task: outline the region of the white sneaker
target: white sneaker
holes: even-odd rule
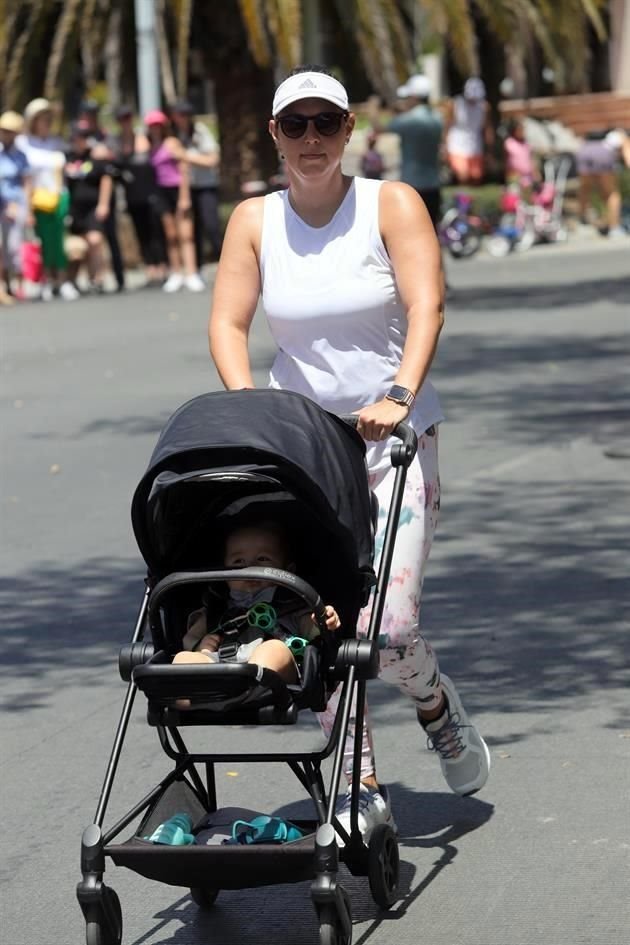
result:
[[[623,227],[619,226],[612,228],[608,231],[608,239],[623,239],[629,235]]]
[[[206,290],[206,286],[201,276],[197,273],[193,273],[193,274],[186,276],[184,280],[184,284],[187,289],[192,292],[202,292]]]
[[[45,284],[41,286],[40,297],[41,301],[45,302],[49,302],[53,300],[53,290],[51,284]]]
[[[66,280],[66,282],[62,283],[59,289],[59,293],[61,298],[66,301],[74,301],[80,298],[80,293],[74,284]]]
[[[485,785],[490,769],[490,754],[486,744],[475,727],[470,721],[452,681],[448,676],[441,674],[441,684],[447,703],[446,712],[438,719],[428,723],[420,719],[421,724],[427,734],[427,747],[439,753],[442,772],[451,790],[462,796],[474,794]]]
[[[372,832],[378,824],[388,824],[397,833],[397,828],[392,814],[388,791],[386,787],[380,785],[379,790],[372,789],[361,783],[360,787],[358,813],[358,825],[364,841],[368,842]],[[336,815],[342,827],[350,834],[351,827],[350,822],[351,792],[349,788],[347,794],[339,800],[336,810]],[[337,833],[337,843],[341,846],[344,842]]]
[[[169,293],[180,291],[184,284],[184,277],[179,273],[172,273],[168,278],[162,287],[163,291]]]

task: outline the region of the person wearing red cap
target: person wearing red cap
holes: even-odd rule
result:
[[[194,240],[189,174],[182,145],[171,132],[169,118],[161,110],[152,110],[146,114],[144,120],[150,144],[150,159],[155,171],[158,190],[156,204],[165,234],[170,273],[163,287],[164,292],[174,293],[184,287],[193,292],[204,291],[206,287],[197,270]]]

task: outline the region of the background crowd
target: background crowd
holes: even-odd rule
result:
[[[386,121],[381,118],[377,98],[370,101],[367,112],[372,127],[361,162],[361,173],[367,177],[384,177],[389,170],[378,143],[379,133],[390,132],[398,136],[400,155],[399,178],[420,192],[437,230],[443,211],[442,192],[445,182],[468,188],[491,181],[503,184],[506,192],[498,206],[508,205],[513,196],[529,202],[543,192],[547,183],[544,164],[549,157],[568,160],[570,174],[576,180],[580,220],[584,223],[597,222],[603,235],[613,239],[628,236],[621,217],[622,205],[620,170],[630,167],[630,136],[624,128],[600,128],[579,139],[567,128],[559,127],[562,137],[554,149],[547,142],[539,149],[536,140],[540,127],[534,120],[513,118],[495,128],[484,82],[477,76],[468,77],[460,93],[437,105],[432,103],[433,94],[432,83],[426,75],[414,74],[398,90],[393,117]],[[604,213],[600,222],[600,207]]]
[[[2,239],[0,301],[6,305],[21,297],[75,301],[84,292],[102,293],[108,257],[119,292],[125,289],[125,265],[119,237],[120,209],[125,209],[132,223],[148,282],[170,293],[183,289],[198,293],[206,288],[199,269],[207,258],[218,258],[222,244],[218,210],[218,145],[208,126],[196,120],[189,102],[177,101],[167,112],[152,110],[137,123],[132,107],[122,106],[115,113],[115,128],[101,127],[99,103],[89,100],[83,102],[65,137],[55,132],[55,124],[62,124],[50,101],[38,97],[27,104],[22,114],[9,110],[0,115],[0,215]]]
[[[151,110],[138,121],[131,106],[119,106],[109,127],[102,127],[99,103],[93,100],[82,101],[75,120],[69,126],[46,98],[35,98],[26,105],[23,114],[6,110],[0,117],[0,304],[11,304],[20,297],[75,301],[83,292],[104,293],[106,270],[111,268],[118,292],[125,289],[125,261],[130,254],[121,250],[119,231],[123,210],[131,222],[147,284],[168,292],[205,290],[201,266],[220,255],[222,236],[219,208],[219,146],[208,125],[196,118],[191,103],[181,99],[164,111]],[[375,95],[362,110],[368,125],[355,133],[365,141],[358,171],[367,178],[392,177],[392,169],[378,142],[384,131],[397,136],[399,157],[393,173],[421,193],[437,231],[444,212],[443,184],[474,188],[490,180],[504,184],[507,200],[536,201],[545,187],[544,160],[536,144],[536,122],[516,118],[496,128],[482,79],[473,75],[463,83],[461,93],[435,104],[431,80],[417,73],[398,88],[394,108],[382,113]],[[560,150],[570,151],[573,175],[578,181],[578,210],[583,223],[599,220],[601,231],[610,238],[626,237],[618,172],[630,166],[630,138],[624,129],[603,129],[580,140],[565,141]],[[281,163],[276,176],[241,186],[242,196],[287,185]],[[69,128],[64,136],[55,132],[55,126]]]

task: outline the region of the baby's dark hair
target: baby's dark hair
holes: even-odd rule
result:
[[[293,535],[284,522],[270,516],[269,511],[259,509],[250,511],[246,510],[225,522],[222,534],[222,546],[224,552],[228,538],[236,532],[245,529],[259,529],[273,534],[280,542],[285,549],[290,560],[295,560]]]

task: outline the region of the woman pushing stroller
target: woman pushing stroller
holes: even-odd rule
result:
[[[473,794],[485,785],[490,767],[489,749],[466,714],[452,681],[439,671],[436,655],[418,631],[421,588],[440,506],[436,427],[443,419],[437,395],[427,378],[443,321],[443,279],[438,242],[424,203],[415,191],[403,183],[355,178],[342,174],[341,160],[355,124],[344,86],[319,67],[301,67],[280,84],[274,96],[269,131],[286,163],[289,189],[241,203],[234,212],[227,229],[215,285],[209,330],[211,353],[226,389],[254,388],[247,337],[260,295],[278,352],[271,371],[270,386],[302,393],[333,414],[358,414],[358,431],[368,443],[367,457],[370,486],[381,508],[375,549],[379,554],[396,472],[389,460],[387,440],[398,423],[405,420],[418,434],[419,451],[408,472],[380,636],[381,677],[398,685],[412,700],[431,747],[438,753],[447,783],[459,795]],[[360,825],[366,840],[377,823],[393,823],[387,790],[377,779],[367,716],[362,742]],[[327,735],[332,729],[336,708],[336,695],[319,719]],[[342,825],[349,824],[349,794],[337,814]],[[352,746],[346,749],[346,777],[351,777]],[[357,633],[365,633],[369,618],[364,609]],[[351,725],[348,742],[355,741]]]

